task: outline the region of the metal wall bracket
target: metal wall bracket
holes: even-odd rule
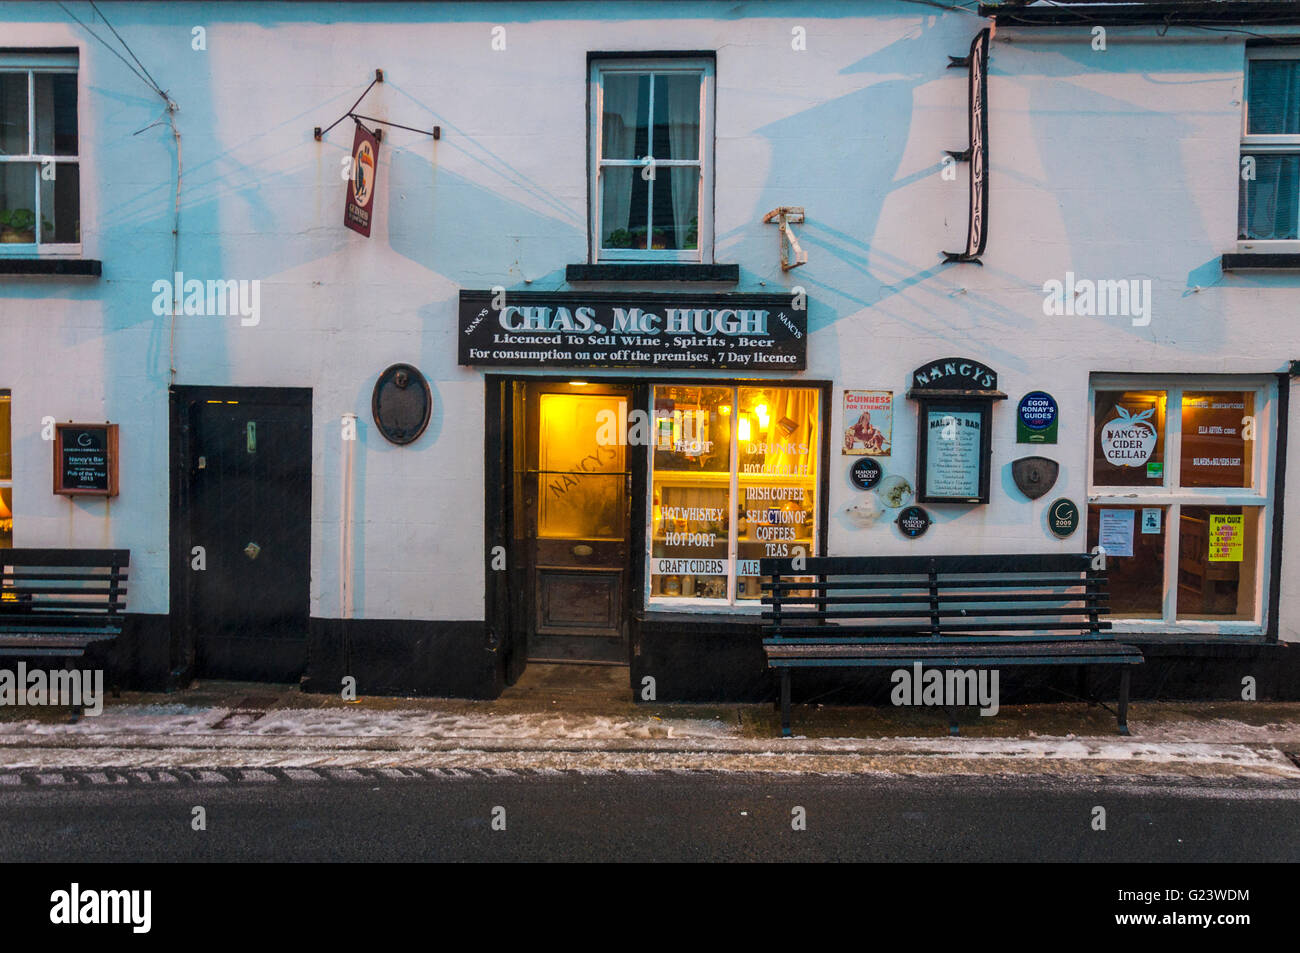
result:
[[[431,130],[419,129],[355,113],[355,108],[376,84],[384,82],[383,69],[375,69],[375,77],[346,113],[333,123],[323,129],[319,126],[314,127],[313,132],[314,140],[319,141],[344,118],[353,118],[357,123],[361,120],[402,129],[430,136],[436,140],[441,138],[441,131],[440,126],[434,126]],[[374,130],[374,135],[380,139],[380,130]]]
[[[777,223],[779,227],[778,238],[782,271],[788,271],[807,263],[808,258],[807,252],[803,250],[789,224],[802,224],[805,220],[805,211],[803,207],[779,207],[766,213],[763,219],[764,223]]]

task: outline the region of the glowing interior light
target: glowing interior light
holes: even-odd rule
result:
[[[768,407],[764,404],[759,404],[755,406],[754,411],[759,420],[760,430],[767,431],[769,424]]]
[[[748,416],[742,414],[739,419],[738,430],[738,440],[746,442],[751,439],[750,422]]]

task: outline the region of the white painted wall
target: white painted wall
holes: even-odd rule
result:
[[[842,475],[849,462],[832,449],[830,548],[833,554],[1078,549],[1082,537],[1058,543],[1044,530],[1043,509],[1058,494],[1085,502],[1088,374],[1092,371],[1275,373],[1300,354],[1295,276],[1220,276],[1217,256],[1233,250],[1244,50],[1239,36],[1210,33],[1185,41],[1112,42],[1106,54],[1091,52],[1085,34],[1066,40],[1000,31],[993,45],[990,91],[992,167],[990,238],[984,265],[940,265],[939,251],[964,246],[967,182],[940,179],[941,151],[965,147],[966,72],[944,68],[984,23],[976,17],[887,0],[865,3],[728,4],[112,4],[105,12],[179,106],[185,165],[180,266],[187,277],[262,280],[261,324],[240,328],[238,318],[177,318],[176,383],[313,387],[314,423],[312,614],[338,614],[340,415],[358,413],[355,614],[363,618],[482,618],[482,370],[456,366],[455,307],[459,288],[562,289],[564,265],[586,257],[586,52],[594,50],[717,50],[716,260],[741,264],[741,292],[806,286],[811,298],[808,378],[835,381],[832,434],[839,432],[842,388],[894,389],[898,402],[890,470],[914,476],[913,406],[902,398],[912,368],[937,357],[966,353],[995,367],[1011,400],[996,410],[994,501],[982,507],[933,506],[937,522],[923,541],[905,541],[887,524],[863,531],[834,515],[856,497]],[[152,282],[169,276],[173,151],[166,126],[133,135],[160,115],[160,101],[53,4],[18,4],[0,10],[3,46],[79,46],[82,50],[83,229],[87,256],[105,260],[102,280],[0,279],[0,383],[14,392],[16,545],[130,546],[135,566],[132,610],[166,612],[168,320],[152,315]],[[317,144],[310,134],[351,105],[378,66],[387,76],[359,111],[408,125],[442,125],[441,142],[394,130],[383,143],[375,232],[369,241],[343,229],[341,163],[353,138],[346,122]],[[121,422],[122,495],[111,502],[71,502],[50,495],[50,451],[38,432],[42,415]],[[1028,449],[1014,445],[1014,398],[1041,387],[1061,402],[1060,483],[1044,501],[1020,503],[1001,472]],[[1071,271],[1088,278],[1151,278],[1154,318],[1144,329],[1120,319],[1045,318],[1041,284]],[[434,388],[435,412],[427,434],[408,448],[388,446],[369,421],[374,377],[399,359],[419,365]],[[808,265],[786,276],[779,270],[775,229],[760,220],[775,205],[805,205]],[[1283,566],[1283,637],[1300,640],[1299,548],[1289,544]],[[206,27],[207,52],[190,49],[193,26]],[[807,29],[807,52],[791,50],[792,27]],[[506,51],[491,50],[492,26],[506,26]],[[1300,513],[1291,508],[1286,539],[1300,541]],[[1292,452],[1287,481],[1300,487],[1300,453]]]

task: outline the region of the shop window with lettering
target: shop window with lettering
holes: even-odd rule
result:
[[[653,389],[654,448],[651,457],[648,591],[651,604],[756,604],[761,596],[758,568],[761,557],[816,556],[819,528],[819,459],[822,439],[820,393],[817,389],[776,386],[704,386],[656,385]]]
[[[1146,381],[1107,377],[1094,380],[1090,502],[1087,523],[1089,548],[1106,558],[1113,617],[1121,627],[1125,620],[1136,620],[1177,631],[1216,631],[1251,634],[1262,630],[1267,602],[1269,537],[1273,507],[1273,447],[1269,436],[1275,429],[1276,384],[1270,379],[1218,378],[1172,378]]]
[[[0,51],[0,255],[30,255],[34,253],[78,254],[81,240],[77,53]]]

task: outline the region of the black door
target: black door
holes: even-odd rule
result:
[[[185,565],[186,594],[184,614],[197,675],[217,678],[294,681],[305,671],[309,612],[310,561],[311,421],[310,391],[297,389],[176,388],[185,392],[174,404],[183,417],[181,470],[185,485],[180,500],[183,539],[178,540]]]

